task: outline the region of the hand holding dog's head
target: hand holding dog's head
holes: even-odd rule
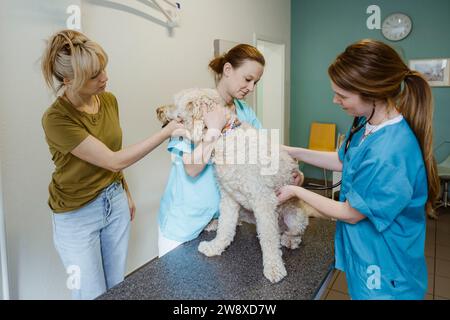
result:
[[[203,116],[204,125],[208,128],[206,129],[218,131],[220,135],[220,133],[225,125],[226,125],[227,119],[227,111],[225,107],[221,105],[214,105],[211,111],[206,108],[204,109]]]
[[[175,95],[174,100],[175,104],[161,107],[157,109],[157,117],[164,125],[177,117],[181,119],[187,131],[187,135],[195,144],[201,141],[203,135],[206,131],[206,128],[204,116],[205,112],[211,112],[212,114],[207,115],[208,121],[210,117],[217,118],[215,113],[218,107],[223,107],[223,103],[221,98],[217,91],[213,89],[187,89]]]

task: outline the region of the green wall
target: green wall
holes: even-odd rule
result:
[[[450,0],[444,0],[338,0],[292,0],[292,17],[291,98],[291,117],[290,140],[293,146],[307,147],[310,123],[315,121],[336,123],[338,132],[345,132],[351,124],[352,119],[331,102],[333,95],[327,73],[328,66],[347,45],[364,38],[378,39],[394,46],[406,60],[418,58],[450,58]],[[380,30],[369,30],[366,26],[366,21],[369,16],[366,12],[368,6],[374,4],[380,6],[382,20],[392,12],[403,12],[410,16],[413,23],[413,30],[407,38],[398,42],[390,42],[383,37]],[[439,147],[435,152],[437,162],[442,161],[450,152],[450,143],[441,144],[445,141],[450,141],[450,87],[442,88],[433,87],[433,94],[435,103],[434,126],[434,146]],[[302,168],[308,178],[323,178],[323,171],[306,165]]]

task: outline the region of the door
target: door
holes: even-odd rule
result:
[[[284,143],[285,139],[285,100],[285,44],[272,41],[259,37],[255,36],[256,40],[256,46],[260,52],[265,56],[266,64],[263,76],[257,86],[256,91],[256,113],[264,128],[271,129],[279,129],[280,143]]]

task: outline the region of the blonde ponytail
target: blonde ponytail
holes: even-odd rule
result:
[[[71,89],[75,94],[82,88],[86,81],[100,73],[106,67],[108,60],[106,52],[95,42],[91,40],[81,33],[73,30],[63,30],[53,35],[49,40],[46,48],[42,57],[41,67],[45,82],[52,89],[56,95],[64,86],[64,79],[72,80]]]

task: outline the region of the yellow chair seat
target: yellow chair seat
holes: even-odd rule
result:
[[[336,151],[335,147],[336,135],[336,124],[323,123],[313,122],[311,125],[309,140],[309,149],[313,150],[322,151],[328,151],[332,152]]]

